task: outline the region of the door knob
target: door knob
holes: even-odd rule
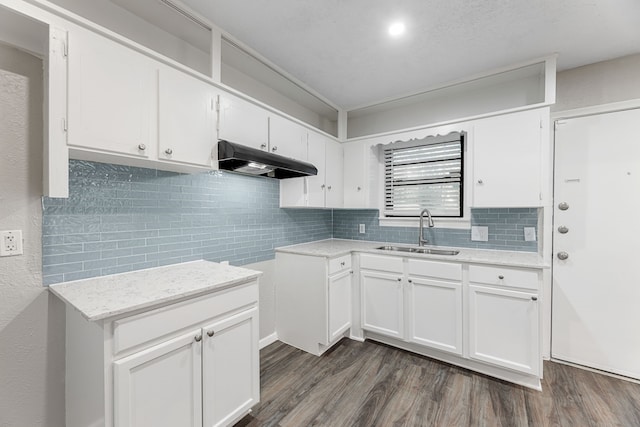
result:
[[[563,260],[565,260],[569,258],[569,254],[566,252],[562,251],[557,254],[558,259]]]
[[[566,234],[569,230],[566,226],[559,226],[558,228],[558,232],[562,234]]]
[[[569,206],[567,202],[561,202],[560,204],[559,202],[558,208],[563,211],[565,211],[569,209]]]

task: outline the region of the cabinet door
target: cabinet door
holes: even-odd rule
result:
[[[344,205],[344,199],[343,187],[344,183],[343,176],[343,153],[342,144],[329,140],[326,143],[326,154],[325,158],[326,172],[325,180],[326,182],[326,193],[325,206],[328,208],[342,208]]]
[[[211,167],[212,161],[212,152],[215,142],[215,110],[216,94],[212,86],[193,77],[164,66],[160,71],[159,78],[159,153],[158,158],[162,160]]]
[[[307,177],[307,206],[312,207],[325,207],[325,190],[326,186],[325,181],[326,177],[325,168],[325,156],[326,138],[319,134],[313,132],[309,132],[308,137],[308,162],[312,163],[318,170],[318,174],[315,176]]]
[[[176,338],[114,362],[114,413],[115,427],[153,427],[202,426],[201,361],[201,330],[197,329]]]
[[[347,330],[351,327],[351,271],[348,270],[329,277],[328,282],[328,343],[332,342],[341,336]]]
[[[366,155],[365,144],[361,142],[353,142],[343,144],[344,162],[344,208],[368,208],[366,195],[368,191],[366,187],[367,180],[366,179],[367,159]]]
[[[469,285],[469,320],[470,358],[538,376],[540,363],[539,340],[539,324],[537,294],[471,285]]]
[[[409,291],[409,327],[410,341],[458,355],[462,355],[462,283],[455,283],[411,277]]]
[[[154,158],[156,154],[157,128],[157,68],[156,63],[142,55],[112,41],[87,31],[77,31],[69,34],[68,126],[68,145],[127,155]]]
[[[203,413],[204,421],[203,426],[208,427],[229,425],[243,415],[259,401],[259,363],[258,342],[259,338],[258,323],[258,308],[253,308],[204,327],[203,365]]]
[[[249,102],[229,94],[220,95],[219,102],[219,139],[226,140],[258,149],[268,151],[268,115],[267,111]]]
[[[403,323],[403,295],[402,276],[399,274],[391,274],[368,271],[361,271],[360,277],[362,300],[362,325],[363,329],[389,336],[397,338],[404,338]]]
[[[541,126],[544,122],[541,110],[528,111],[480,120],[474,126],[473,147],[473,207],[532,207],[541,205],[541,158],[542,154],[541,143],[543,136]]]
[[[272,153],[299,160],[307,161],[307,129],[296,123],[281,117],[272,115],[269,119],[269,148]]]

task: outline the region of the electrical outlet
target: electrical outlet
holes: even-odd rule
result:
[[[524,227],[524,237],[525,241],[536,241],[536,231],[535,227]]]
[[[11,230],[9,231],[4,231],[0,232],[0,256],[7,256],[22,255],[23,253],[22,230]]]
[[[471,229],[471,240],[474,241],[488,241],[488,226],[472,226]]]
[[[365,232],[365,224],[359,224],[359,232],[360,234],[364,234]]]

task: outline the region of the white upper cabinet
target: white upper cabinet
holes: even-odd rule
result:
[[[548,124],[549,108],[544,108],[483,119],[474,123],[473,148],[473,207],[534,207],[542,205],[542,160],[547,148],[549,136]]]
[[[158,159],[185,163],[208,167],[212,167],[212,150],[215,145],[215,127],[216,116],[215,105],[217,94],[212,86],[171,68],[165,67],[160,70],[159,79],[159,150]]]
[[[318,170],[318,174],[307,178],[307,201],[306,206],[311,207],[325,207],[326,171],[325,167],[326,145],[327,138],[322,135],[312,132],[308,134],[308,162],[314,165]]]
[[[344,205],[343,194],[343,151],[342,144],[328,139],[325,142],[325,176],[326,186],[325,207],[330,208],[342,208]]]
[[[269,116],[269,149],[272,153],[303,161],[307,159],[307,129],[299,124],[276,115]]]
[[[227,93],[219,97],[219,131],[218,135],[219,139],[226,140],[262,150],[267,151],[269,142],[268,127],[269,115],[267,111],[247,101],[233,95]]]
[[[152,158],[156,156],[157,126],[157,91],[158,67],[154,61],[124,46],[88,31],[69,33],[68,104],[68,145],[133,156]]]
[[[367,196],[369,188],[367,184],[369,180],[368,173],[368,166],[367,145],[362,141],[357,141],[343,144],[344,164],[344,208],[369,208],[369,202]]]

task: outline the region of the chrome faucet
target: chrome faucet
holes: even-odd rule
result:
[[[423,227],[424,229],[424,216],[425,212],[428,218],[428,227],[434,227],[434,223],[430,212],[428,209],[423,209],[420,214],[419,231],[419,239],[418,246],[424,246],[424,244],[429,242],[424,238]]]

